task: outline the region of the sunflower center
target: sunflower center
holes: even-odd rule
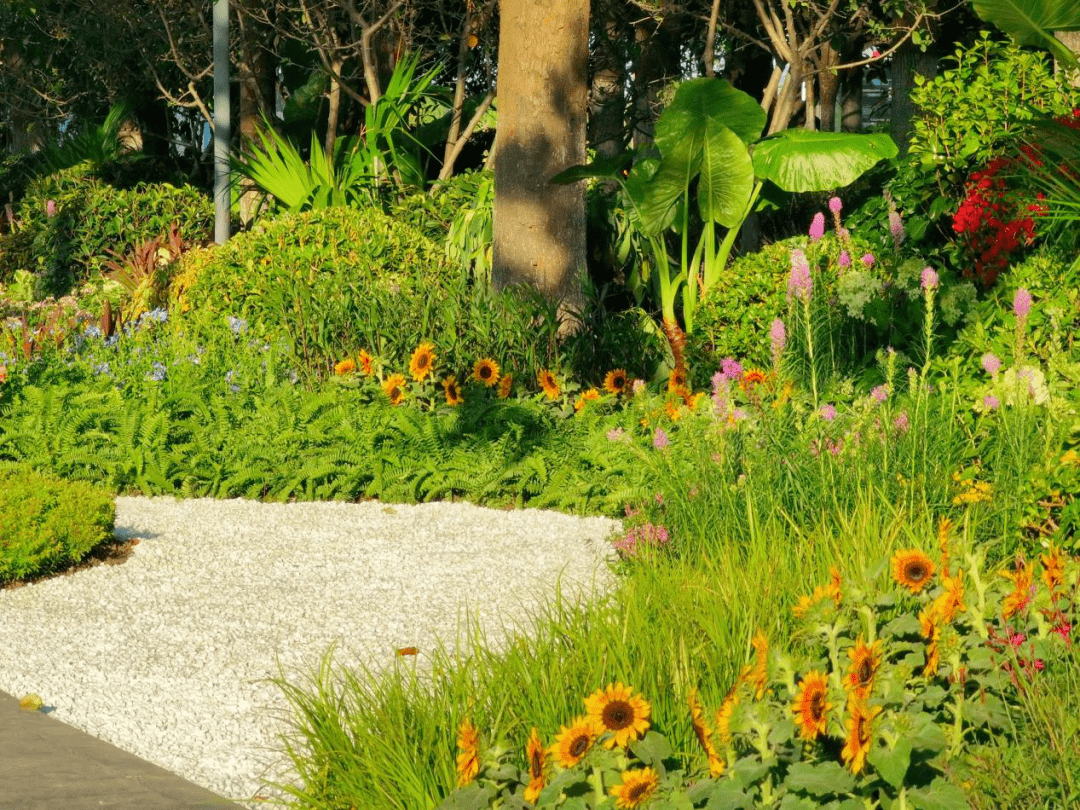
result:
[[[815,691],[811,697],[809,706],[811,715],[813,720],[817,721],[821,719],[824,713],[825,705],[825,696],[823,692],[819,691]]]
[[[427,367],[429,360],[427,356],[422,355],[417,359],[416,364],[418,368],[423,369]]]
[[[574,739],[571,743],[568,750],[571,756],[576,758],[584,755],[589,746],[589,740],[587,736],[581,735]]]
[[[629,726],[633,722],[634,714],[632,707],[627,703],[623,701],[613,701],[606,706],[602,715],[604,724],[608,729],[615,730],[620,730]]]
[[[530,776],[534,779],[538,779],[542,776],[543,768],[543,763],[539,751],[535,751],[532,755],[530,763]]]
[[[873,670],[869,659],[864,659],[857,669],[856,675],[860,684],[865,684],[869,682],[873,675]]]
[[[905,570],[905,574],[908,580],[915,583],[921,582],[927,578],[929,572],[926,566],[920,561],[909,562]]]
[[[492,369],[487,366],[482,366],[480,369],[480,377],[484,379],[489,379],[492,375]]]
[[[626,793],[628,799],[632,801],[636,801],[641,799],[647,795],[650,786],[647,782],[643,782],[634,785]]]

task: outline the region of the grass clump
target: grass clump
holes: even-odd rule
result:
[[[44,575],[80,561],[97,546],[111,539],[115,510],[112,494],[98,487],[78,482],[68,482],[54,477],[15,468],[0,470],[0,584]]]

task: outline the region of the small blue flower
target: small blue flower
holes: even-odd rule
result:
[[[85,337],[93,339],[101,337],[102,333],[101,329],[97,325],[91,324],[84,329],[83,334]]]
[[[169,317],[166,309],[159,307],[147,313],[147,317],[160,323],[165,323]]]
[[[166,366],[159,362],[152,362],[152,371],[147,376],[149,380],[160,381],[164,380],[167,372]]]
[[[245,331],[247,327],[247,322],[240,318],[230,315],[228,318],[229,326],[233,333],[238,335]]]
[[[104,341],[104,345],[107,347],[111,347],[115,345],[119,338],[119,334],[113,334]]]
[[[236,378],[236,370],[229,370],[225,376],[226,381],[229,383],[233,383]]]
[[[110,366],[108,362],[103,362],[93,366],[93,373],[97,376],[102,375],[111,376]]]

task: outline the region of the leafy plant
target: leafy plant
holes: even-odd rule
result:
[[[1039,0],[1024,2],[1017,0],[972,0],[972,7],[981,18],[993,24],[1014,38],[1020,45],[1033,45],[1050,50],[1056,58],[1073,70],[1080,70],[1080,61],[1067,47],[1054,36],[1055,31],[1080,31],[1080,11],[1071,0]]]

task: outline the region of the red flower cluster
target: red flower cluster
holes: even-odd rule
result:
[[[974,268],[965,272],[965,276],[976,280],[985,286],[993,284],[999,273],[1008,267],[1011,255],[1022,245],[1031,245],[1036,236],[1033,216],[1041,215],[1042,207],[1037,202],[1025,205],[1019,194],[1009,189],[1001,172],[1015,162],[1005,157],[997,157],[986,168],[972,174],[965,187],[967,194],[953,218],[953,229],[962,238],[973,257]]]

